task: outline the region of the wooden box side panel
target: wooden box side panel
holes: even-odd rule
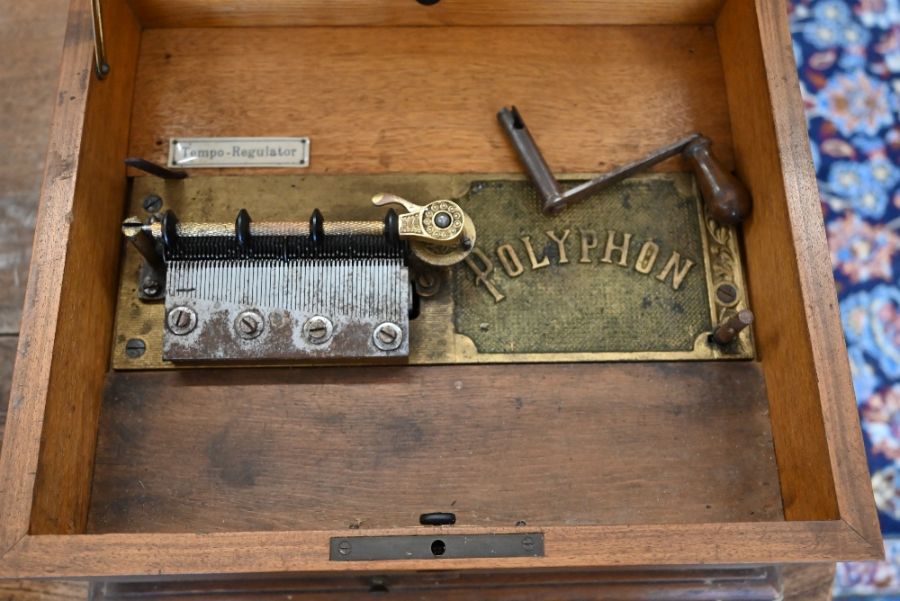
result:
[[[782,4],[759,0],[728,0],[718,20],[717,26],[727,85],[738,173],[750,185],[755,201],[754,213],[744,227],[749,284],[754,308],[758,318],[755,327],[758,352],[766,375],[786,519],[793,520],[844,519],[877,547],[880,540],[868,477],[828,252],[793,59],[786,9]]]
[[[72,2],[65,39],[58,98],[63,99],[55,108],[33,245],[40,250],[32,258],[23,312],[16,366],[10,389],[9,403],[0,462],[0,552],[5,552],[27,534],[41,437],[41,430],[59,300],[59,285],[62,278],[68,224],[64,219],[74,185],[76,160],[90,70],[91,17],[88,2]]]
[[[111,74],[102,82],[94,76],[91,9],[89,0],[75,0],[71,7],[59,91],[40,207],[17,368],[15,373],[2,464],[2,479],[17,479],[13,485],[4,481],[1,520],[5,538],[23,534],[24,529],[39,533],[77,533],[83,531],[86,520],[101,392],[107,367],[115,297],[118,245],[108,243],[116,239],[125,189],[125,170],[122,161],[126,152],[134,72],[141,32],[128,4],[117,1],[104,2],[105,28],[114,34],[107,37]]]
[[[732,162],[727,103],[715,32],[711,26],[622,27],[614,26],[526,27],[262,28],[151,29],[144,33],[136,84],[130,154],[165,163],[170,139],[191,136],[310,136],[310,166],[293,173],[520,173],[520,165],[495,116],[501,106],[518,105],[554,171],[561,173],[604,171],[634,160],[690,131],[701,130],[714,141],[717,154],[729,166]],[[670,160],[662,169],[686,167]],[[216,173],[249,173],[232,169]]]
[[[653,24],[711,24],[722,5],[722,0],[634,0],[627,2],[616,0],[529,0],[525,1],[507,0],[450,0],[427,6],[412,0],[273,0],[248,2],[239,0],[179,0],[130,0],[142,24],[150,28],[236,26],[328,26],[345,25],[390,26],[419,25],[524,25]]]

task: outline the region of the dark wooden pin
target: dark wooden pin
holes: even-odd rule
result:
[[[733,342],[740,332],[753,323],[754,318],[753,314],[750,310],[745,309],[734,315],[718,326],[712,336],[713,341],[718,344],[724,346]]]

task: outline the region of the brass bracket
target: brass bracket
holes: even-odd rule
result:
[[[93,32],[95,52],[95,72],[98,79],[102,80],[109,74],[110,68],[107,60],[104,39],[101,0],[92,0],[92,16]]]

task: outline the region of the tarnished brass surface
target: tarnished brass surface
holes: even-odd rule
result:
[[[143,198],[157,193],[182,221],[227,222],[243,207],[261,221],[304,221],[315,207],[329,220],[383,219],[383,211],[368,200],[377,192],[386,190],[422,204],[441,198],[453,198],[479,228],[475,250],[462,263],[448,270],[412,264],[422,298],[422,314],[410,323],[410,363],[533,362],[722,359],[753,358],[752,328],[745,329],[726,350],[708,342],[715,325],[748,306],[735,231],[704,217],[692,176],[685,174],[663,174],[632,178],[555,216],[544,216],[532,185],[520,176],[479,175],[279,176],[210,176],[168,181],[147,177],[135,178],[127,214],[141,215]],[[112,362],[115,369],[150,369],[175,367],[162,361],[163,304],[138,300],[139,253],[128,245],[124,250]],[[125,348],[130,339],[142,339],[147,349],[140,355]],[[568,176],[564,183],[572,186],[587,176]]]

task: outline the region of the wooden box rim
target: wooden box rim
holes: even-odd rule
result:
[[[784,5],[766,0],[728,0],[720,11],[717,2],[690,2],[713,7],[717,27],[726,29],[743,16],[754,16],[758,25],[758,44],[765,67],[765,85],[777,149],[778,182],[786,200],[813,355],[837,508],[837,519],[820,520],[789,519],[785,522],[563,527],[544,527],[546,557],[534,558],[349,563],[328,561],[328,541],[331,536],[347,536],[347,531],[68,535],[30,534],[29,529],[52,357],[57,335],[62,282],[74,222],[70,208],[78,181],[91,175],[79,172],[79,153],[88,98],[99,85],[94,76],[89,0],[73,0],[45,173],[5,437],[0,464],[0,577],[103,577],[244,573],[549,568],[661,565],[814,562],[881,558],[882,542],[871,493],[832,280],[815,179],[813,173]],[[368,531],[364,534],[435,534],[433,527]],[[512,528],[452,528],[455,534],[513,532]],[[748,169],[740,153],[750,151],[735,143],[737,170]],[[757,204],[768,200],[757,194]]]

